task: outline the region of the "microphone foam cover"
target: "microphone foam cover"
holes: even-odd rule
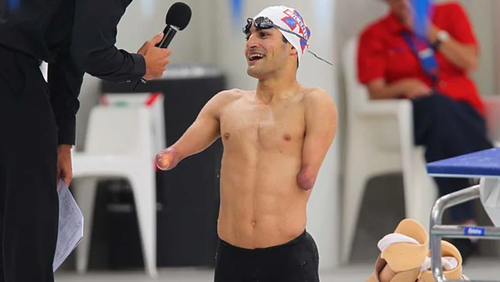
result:
[[[181,30],[185,29],[189,23],[191,18],[192,12],[190,8],[187,4],[180,2],[175,2],[170,8],[167,13],[165,22],[167,26],[168,25],[174,26],[180,29]]]

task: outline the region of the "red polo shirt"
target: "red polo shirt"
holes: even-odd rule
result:
[[[408,78],[417,78],[431,86],[432,82],[421,66],[417,56],[412,51],[410,47],[401,34],[406,28],[397,18],[394,14],[390,14],[368,26],[360,35],[358,51],[358,78],[361,83],[365,84],[373,80],[383,78],[389,83]],[[468,76],[466,72],[451,64],[438,50],[436,56],[439,67],[437,91],[458,101],[465,101],[469,103],[481,113],[484,113],[484,107],[474,82]],[[453,39],[465,44],[471,44],[479,48],[470,22],[462,6],[457,3],[434,4],[432,21],[437,28],[447,31]]]

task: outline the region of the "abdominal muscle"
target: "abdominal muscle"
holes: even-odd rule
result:
[[[236,153],[225,152],[222,160],[221,177],[221,200],[218,224],[218,232],[221,239],[233,245],[246,249],[263,248],[283,244],[297,237],[305,230],[306,222],[306,205],[310,192],[299,189],[296,179],[301,163],[299,158],[272,152],[263,152],[259,154],[245,155],[241,151]]]

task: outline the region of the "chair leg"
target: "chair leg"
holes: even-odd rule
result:
[[[363,160],[357,161],[358,154],[348,152],[347,166],[346,167],[343,193],[342,222],[343,227],[342,230],[342,242],[341,263],[346,264],[349,262],[351,250],[352,250],[355,234],[357,224],[360,211],[360,207],[366,181],[366,177],[365,170],[362,164]],[[350,150],[357,150],[354,148]]]
[[[432,193],[428,184],[424,170],[425,164],[414,159],[421,156],[417,156],[411,152],[403,152],[404,157],[403,158],[403,180],[404,188],[405,210],[405,214],[407,218],[414,219],[427,228],[429,227],[431,209],[428,205],[429,193]]]
[[[427,181],[425,181],[425,164],[422,159],[423,157],[423,153],[416,149],[414,144],[413,126],[411,108],[405,115],[401,115],[398,122],[399,124],[399,131],[401,146],[401,159],[404,189],[405,209],[406,217],[414,219],[424,226],[429,226],[430,216],[431,210],[426,207],[427,194],[431,192],[429,187],[425,185]]]
[[[421,224],[427,228],[425,229],[430,229],[430,220],[432,208],[437,198],[438,191],[433,179],[427,174],[426,167],[426,163],[422,153],[421,156],[417,155],[414,159],[414,165],[413,165],[415,173],[414,189],[420,189],[420,196],[422,200],[420,209],[418,217],[423,219],[422,220]],[[430,230],[427,231],[430,232]]]
[[[82,212],[84,219],[84,235],[76,249],[76,264],[77,272],[81,274],[86,273],[88,266],[89,255],[91,243],[91,238],[95,198],[97,187],[97,178],[89,177],[79,179],[75,179],[71,185],[77,189],[74,189],[74,197]]]
[[[139,225],[142,243],[144,259],[146,271],[150,277],[157,277],[156,252],[156,219],[157,215],[156,206],[156,192],[154,172],[149,171],[141,171],[130,178],[132,189],[133,189]]]

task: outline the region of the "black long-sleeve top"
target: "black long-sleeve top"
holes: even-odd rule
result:
[[[0,45],[28,54],[40,60],[46,61],[49,65],[48,80],[50,98],[58,127],[59,144],[74,145],[75,141],[76,114],[80,105],[78,99],[85,72],[104,80],[115,82],[130,82],[139,80],[145,73],[146,68],[143,56],[139,54],[132,54],[124,50],[119,50],[115,47],[117,30],[117,26],[131,0],[0,0]]]

